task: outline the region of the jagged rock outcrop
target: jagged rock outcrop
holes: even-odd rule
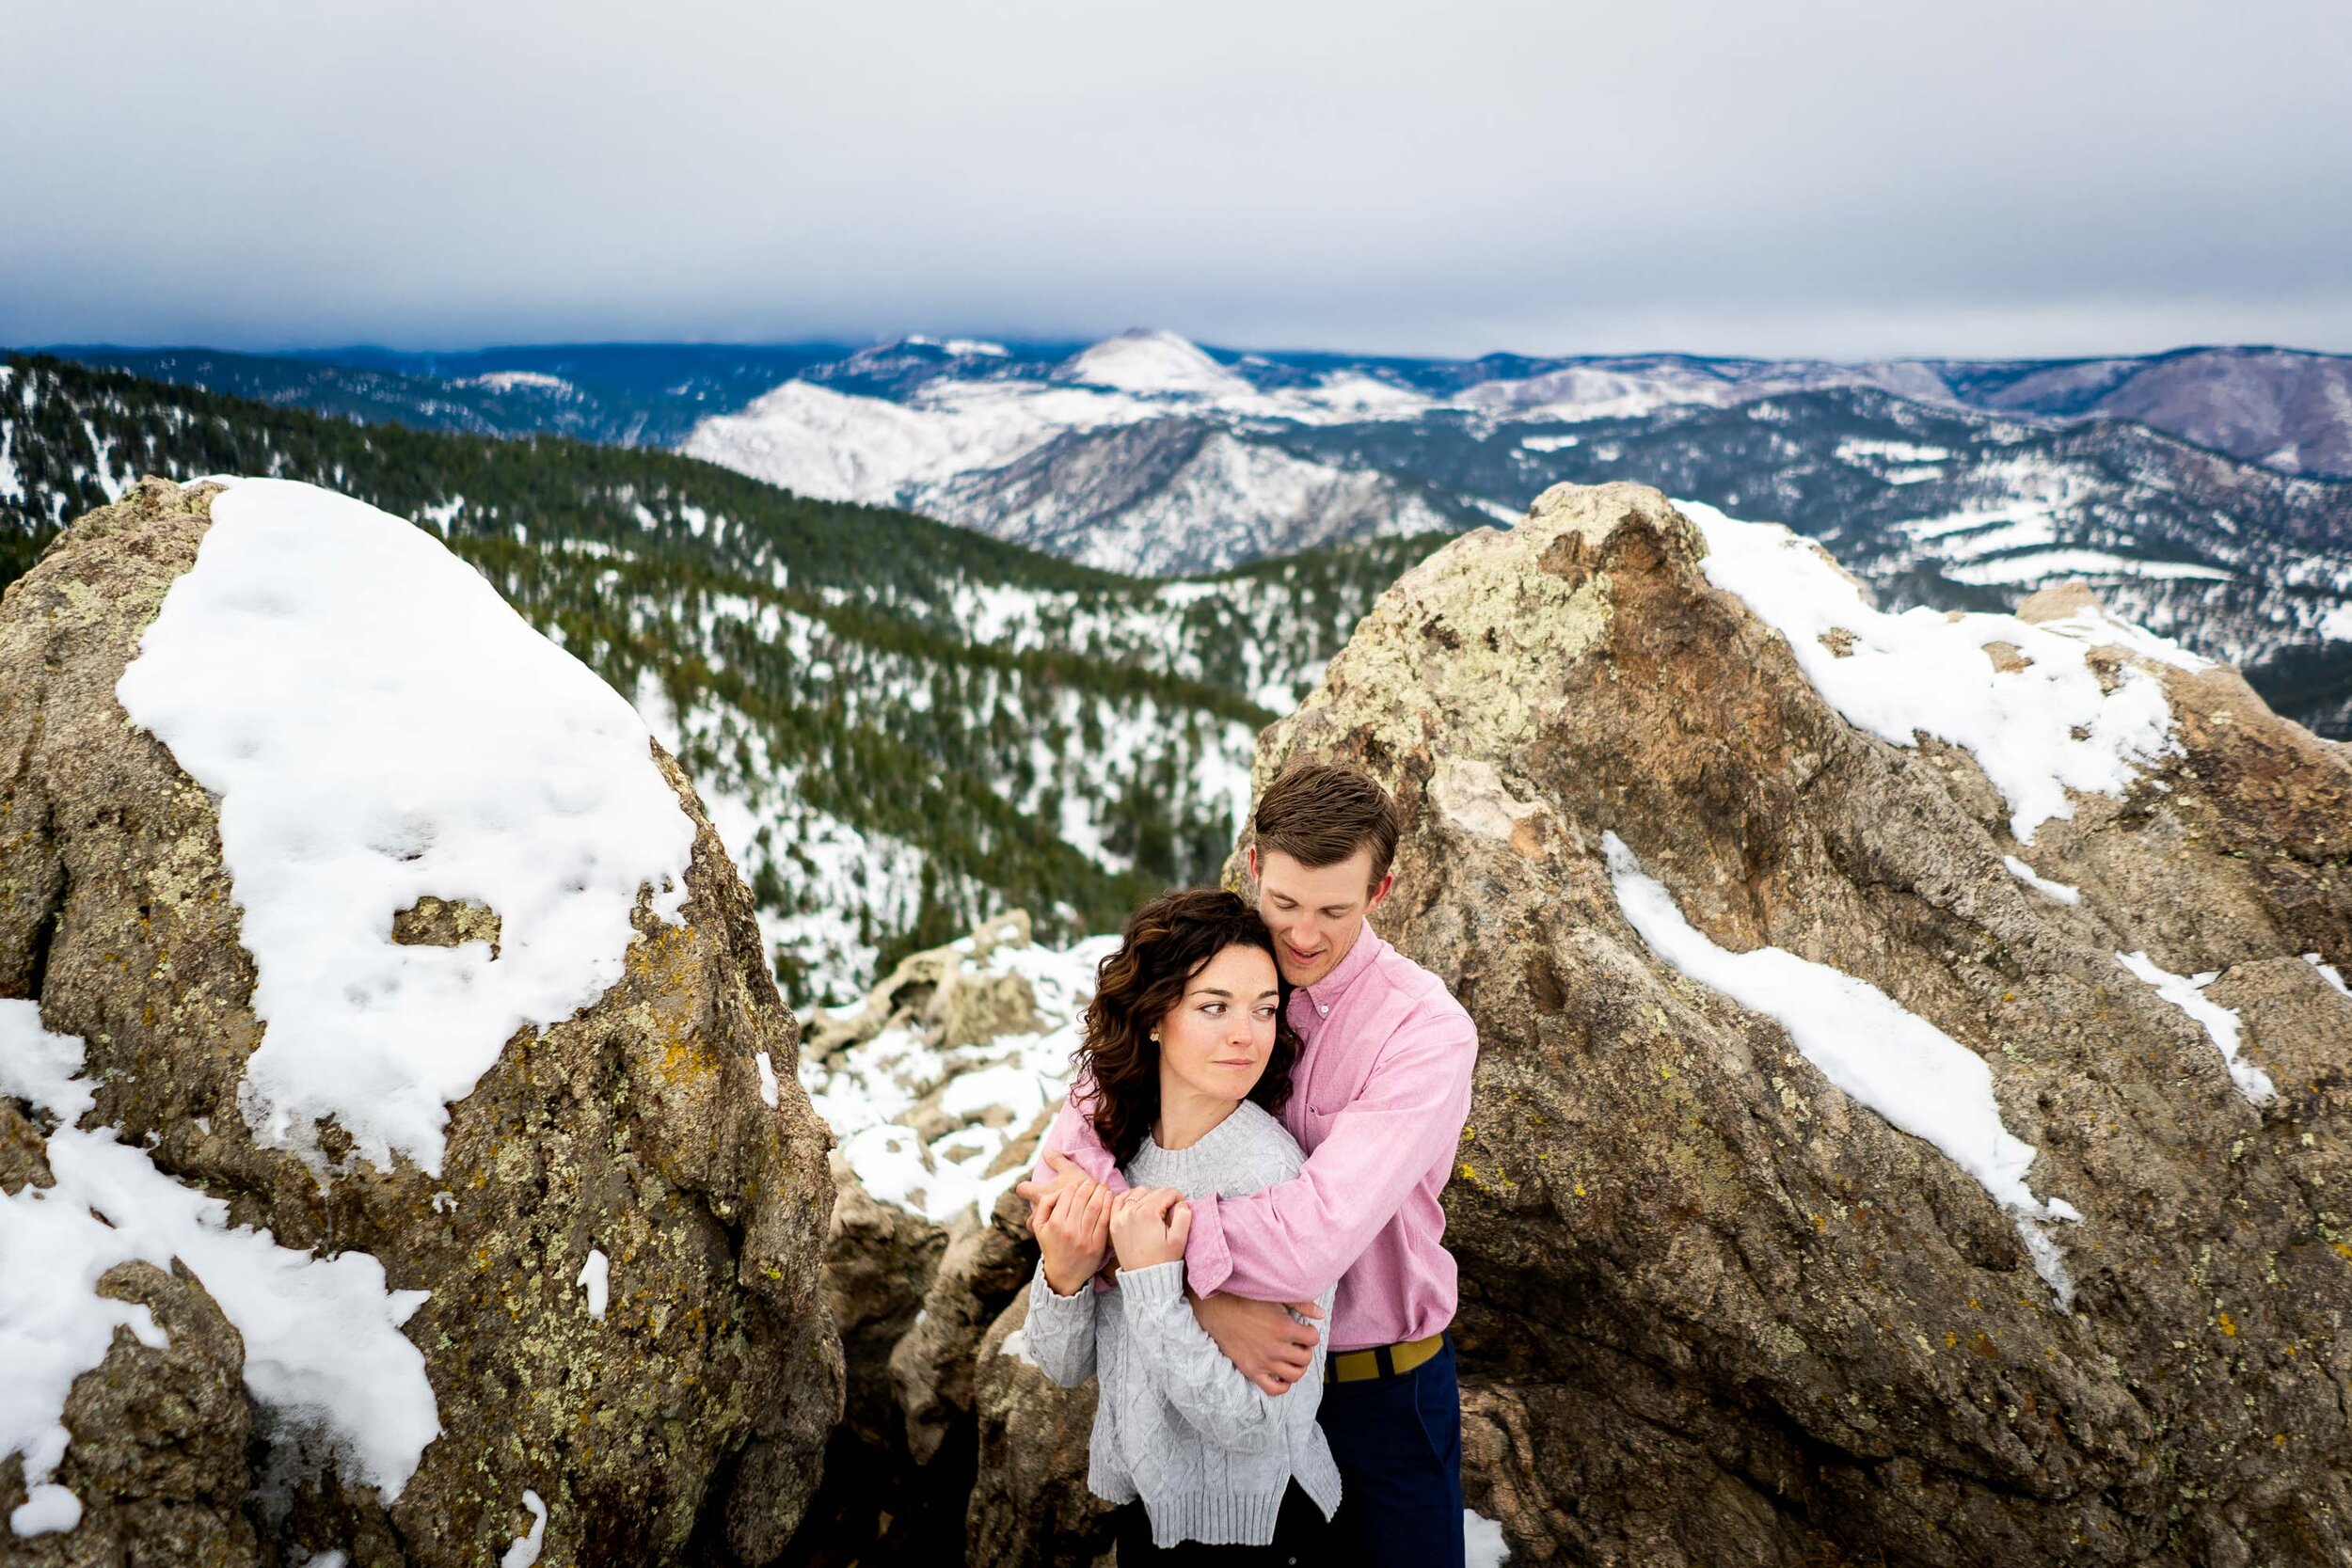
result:
[[[1391,588],[1302,708],[1262,738],[1256,784],[1306,754],[1359,763],[1396,790],[1407,823],[1379,930],[1446,980],[1481,1026],[1476,1098],[1447,1208],[1461,1271],[1467,1472],[1472,1505],[1503,1520],[1517,1561],[1613,1564],[2337,1563],[2352,1553],[2352,1443],[2342,1391],[2351,1374],[2352,1241],[2341,1229],[2352,1002],[2318,965],[2352,961],[2352,770],[2343,752],[2274,717],[2231,670],[2183,668],[2078,602],[2044,602],[1984,633],[1984,678],[2032,679],[2036,627],[2066,619],[2106,694],[2169,705],[2172,750],[2137,761],[2115,792],[2073,788],[2072,814],[2029,825],[1967,746],[1883,739],[1824,698],[1786,635],[1708,575],[1708,536],[1650,489],[1618,485],[1549,491],[1518,528],[1458,539]],[[1899,1130],[1798,1047],[1789,1028],[1677,969],[1633,926],[1635,875],[1652,877],[1690,928],[1677,952],[1794,955],[1773,983],[1812,986],[1829,970],[1867,984],[1988,1070],[1997,1132],[2029,1146],[2035,1220],[1932,1141]],[[2236,1009],[2238,1073],[2223,1053],[2213,1008]],[[1856,626],[1820,633],[1825,657],[1852,657]],[[1847,1038],[1864,1072],[1895,1039]]]
[[[102,1296],[146,1306],[169,1343],[152,1348],[120,1326],[103,1363],[76,1379],[63,1415],[73,1439],[55,1480],[82,1498],[105,1500],[73,1531],[0,1541],[8,1561],[27,1568],[70,1568],[112,1563],[133,1568],[215,1568],[258,1561],[256,1536],[245,1511],[250,1484],[246,1447],[251,1422],[242,1385],[244,1341],[201,1285],[183,1266],[166,1272],[135,1260],[111,1269],[97,1285]],[[0,1467],[0,1515],[23,1501],[20,1463],[12,1455]]]
[[[977,1474],[965,1522],[968,1568],[1086,1568],[1108,1559],[1114,1506],[1094,1496],[1085,1483],[1096,1401],[1093,1383],[1064,1390],[1045,1377],[1020,1349],[1028,1299],[1025,1291],[1006,1307],[975,1351],[975,1410],[977,1425]]]
[[[1028,916],[1016,910],[979,926],[968,938],[908,957],[859,1006],[812,1019],[803,1053],[803,1077],[844,1144],[833,1160],[838,1194],[825,1263],[825,1293],[841,1330],[848,1366],[848,1414],[834,1438],[828,1481],[792,1555],[795,1563],[847,1563],[862,1554],[908,1560],[951,1560],[964,1552],[975,1491],[981,1387],[990,1370],[983,1340],[1027,1283],[1037,1257],[1023,1204],[1006,1189],[1027,1165],[1060,1098],[1077,1010],[1090,988],[1095,943],[1063,954],[1034,947]]]
[[[815,1489],[822,1441],[841,1408],[841,1353],[818,1292],[828,1214],[827,1134],[790,1079],[763,1095],[760,1057],[793,1062],[798,1036],[765,964],[751,899],[683,772],[657,745],[650,755],[693,827],[679,924],[659,919],[641,892],[622,976],[592,1005],[544,1029],[521,1028],[448,1119],[438,1177],[403,1156],[377,1169],[322,1125],[325,1174],[247,1132],[239,1085],[263,1028],[251,1006],[257,977],[222,855],[217,804],[121,706],[115,687],[172,584],[194,563],[217,490],[147,481],[122,501],[76,522],[0,600],[0,998],[37,998],[45,1029],[82,1037],[97,1103],[83,1125],[115,1127],[171,1178],[228,1201],[230,1218],[295,1249],[373,1254],[393,1290],[430,1292],[404,1328],[424,1359],[441,1430],[389,1508],[330,1454],[278,1449],[264,1507],[232,1417],[213,1409],[230,1350],[201,1315],[202,1291],[156,1276],[124,1285],[157,1293],[157,1318],[193,1325],[168,1354],[121,1348],[74,1391],[83,1412],[67,1465],[105,1467],[75,1532],[40,1538],[80,1562],[81,1541],[125,1540],[167,1508],[191,1520],[230,1486],[264,1532],[259,1550],[230,1523],[175,1562],[292,1561],[341,1550],[357,1568],[495,1562],[532,1524],[526,1490],[545,1505],[541,1563],[764,1563],[779,1556]],[[450,900],[410,911],[396,942],[499,942],[497,912],[467,905],[454,888]],[[162,1379],[198,1418],[201,1439],[183,1449],[150,1441],[151,1412],[167,1405]],[[610,1309],[596,1319],[581,1278],[594,1251],[610,1261]],[[0,1164],[30,1174],[39,1145],[0,1127]],[[0,1123],[25,1130],[24,1110],[0,1100]]]

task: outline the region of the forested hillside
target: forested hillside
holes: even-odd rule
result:
[[[1028,907],[1050,936],[1112,927],[1137,897],[1171,880],[1210,877],[1231,844],[1258,728],[1292,705],[1375,596],[1430,541],[1389,540],[1268,562],[1216,578],[1149,582],[1090,570],[897,511],[807,499],[670,452],[537,438],[512,441],[346,422],[29,356],[0,369],[0,581],[13,580],[65,522],[117,497],[138,475],[264,474],[326,484],[428,527],[491,578],[524,615],[633,699],[685,763],[755,892],[781,980],[796,1003],[849,999],[911,944],[938,942],[1004,907]]]

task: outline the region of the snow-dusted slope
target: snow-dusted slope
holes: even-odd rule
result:
[[[1095,345],[1036,376],[960,375],[943,359],[940,372],[898,401],[793,380],[738,413],[705,420],[681,450],[809,496],[898,505],[1106,569],[1154,574],[1197,573],[1342,539],[1458,529],[1476,519],[1470,507],[1384,474],[1317,462],[1271,438],[1281,426],[1416,418],[1436,404],[1412,388],[1351,371],[1334,372],[1306,386],[1266,391],[1175,334],[1137,331]]]

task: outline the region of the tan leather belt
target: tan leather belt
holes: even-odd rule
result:
[[[1333,1382],[1353,1382],[1392,1376],[1411,1371],[1436,1355],[1443,1346],[1443,1332],[1422,1339],[1336,1354],[1328,1357],[1327,1379]]]

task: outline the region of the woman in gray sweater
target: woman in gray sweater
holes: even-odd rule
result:
[[[1297,1053],[1268,931],[1246,901],[1219,889],[1173,891],[1143,906],[1128,922],[1121,947],[1102,964],[1075,1061],[1090,1118],[1130,1185],[1123,1193],[1088,1182],[1050,1195],[1030,1221],[1041,1249],[1023,1338],[1029,1358],[1064,1387],[1096,1376],[1100,1388],[1089,1450],[1089,1488],[1118,1504],[1120,1568],[1146,1562],[1289,1563],[1315,1560],[1318,1538],[1340,1499],[1340,1478],[1317,1419],[1323,1357],[1282,1396],[1266,1396],[1229,1362],[1185,1306],[1183,1259],[1190,1223],[1189,1196],[1243,1196],[1298,1174],[1305,1156],[1278,1119]],[[1096,1281],[1107,1254],[1117,1259],[1116,1288]],[[1327,1321],[1335,1281],[1318,1300]]]

